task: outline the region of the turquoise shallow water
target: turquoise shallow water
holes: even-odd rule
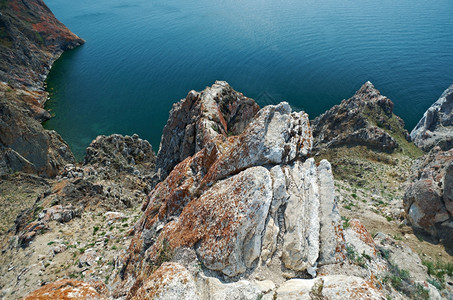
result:
[[[184,97],[190,89],[200,90],[218,80],[226,80],[237,90],[254,99],[261,105],[287,101],[296,109],[303,109],[313,118],[354,93],[365,81],[370,80],[385,95],[394,101],[396,113],[404,119],[410,131],[424,112],[453,81],[453,0],[430,1],[388,0],[378,1],[364,0],[360,1],[336,0],[317,1],[303,0],[274,1],[268,0],[224,0],[216,1],[198,0],[120,0],[76,1],[46,0],[47,4],[58,18],[74,32],[87,41],[85,45],[64,54],[55,64],[48,78],[48,90],[52,93],[46,107],[56,116],[45,124],[46,128],[57,130],[69,144],[79,159],[83,156],[85,147],[98,135],[115,133],[128,134],[136,133],[149,140],[157,152],[162,131],[173,103]]]

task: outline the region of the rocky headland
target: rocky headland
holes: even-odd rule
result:
[[[20,1],[12,0],[1,0],[0,5],[1,9],[0,18],[0,102],[0,175],[20,171],[50,177],[56,176],[60,168],[65,164],[74,162],[74,158],[67,145],[56,132],[44,130],[40,123],[51,116],[43,107],[48,95],[44,89],[44,81],[53,63],[64,51],[82,45],[84,41],[72,33],[58,20],[41,0]]]
[[[311,121],[306,113],[294,111],[286,102],[261,108],[253,100],[236,91],[226,82],[218,81],[201,92],[191,91],[171,109],[156,156],[150,143],[137,136],[99,136],[88,146],[83,162],[77,164],[68,146],[56,132],[44,130],[39,122],[49,117],[42,105],[47,97],[42,84],[53,62],[63,51],[82,44],[82,40],[59,23],[41,0],[1,1],[0,30],[1,50],[0,91],[0,200],[2,207],[0,273],[0,297],[7,299],[388,299],[450,299],[453,294],[452,228],[453,158],[450,137],[452,113],[450,87],[426,113],[411,135],[404,129],[404,122],[393,113],[393,103],[368,81],[351,97]]]

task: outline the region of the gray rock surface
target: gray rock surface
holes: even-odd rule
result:
[[[410,181],[410,184],[404,196],[404,208],[408,219],[412,226],[428,233],[436,239],[441,239],[446,246],[453,249],[453,192],[453,149],[446,151],[442,151],[439,147],[435,147],[426,155],[418,160],[413,167],[413,175]]]
[[[343,101],[315,119],[311,122],[314,140],[313,151],[316,152],[327,149],[346,145],[350,146],[363,145],[375,150],[391,152],[400,146],[394,136],[401,136],[402,139],[408,139],[409,135],[404,128],[404,122],[398,117],[393,114],[393,104],[391,100],[384,96],[368,81],[357,91],[353,97]]]
[[[12,173],[18,171],[35,174],[46,177],[54,177],[65,164],[74,162],[74,157],[68,146],[56,132],[44,130],[41,125],[35,118],[35,114],[28,104],[20,99],[16,92],[4,84],[0,83],[0,174]]]
[[[412,131],[410,135],[415,144],[426,152],[438,145],[443,150],[450,150],[453,146],[453,84],[450,87],[446,89],[437,101],[426,111],[421,119]]]
[[[117,290],[118,295],[127,292],[139,278],[150,276],[144,262],[158,263],[161,254],[187,247],[195,250],[199,261],[206,272],[223,276],[227,282],[237,282],[238,276],[255,272],[261,281],[271,279],[281,281],[285,277],[294,277],[301,273],[314,272],[318,263],[336,263],[344,260],[344,245],[339,214],[335,207],[333,179],[330,164],[324,160],[317,166],[313,158],[308,158],[311,149],[312,139],[307,115],[302,112],[292,112],[287,102],[261,109],[239,135],[228,137],[220,134],[212,138],[200,151],[176,165],[164,181],[160,182],[149,195],[149,199],[143,205],[144,214],[135,227],[135,235],[127,255],[123,258],[122,283]]]
[[[114,134],[109,136],[99,136],[90,143],[86,150],[86,154],[84,160],[84,165],[91,165],[97,170],[106,170],[109,172],[128,172],[137,175],[150,175],[154,173],[155,165],[155,155],[149,142],[140,138],[135,134],[131,136],[123,136],[118,134]]]
[[[241,93],[237,92],[227,83],[223,81],[216,81],[214,85],[207,87],[203,92],[190,91],[186,98],[174,104],[166,125],[164,128],[158,153],[156,166],[160,173],[161,178],[164,179],[176,165],[187,157],[193,155],[203,148],[219,134],[224,136],[239,135],[244,129],[259,109],[258,105],[251,99],[246,97]]]

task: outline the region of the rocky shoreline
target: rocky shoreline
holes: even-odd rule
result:
[[[56,132],[44,130],[39,122],[48,117],[43,109],[43,81],[53,62],[62,52],[85,42],[59,23],[41,0],[7,1],[0,22],[8,33],[0,45],[3,56],[0,83],[0,197],[2,207],[0,273],[0,297],[7,299],[274,299],[406,299],[450,299],[453,294],[453,198],[453,167],[451,138],[453,91],[451,86],[426,113],[410,135],[404,128],[404,122],[393,113],[393,103],[367,81],[353,96],[311,121],[304,112],[294,112],[286,102],[261,108],[253,100],[236,91],[225,81],[217,81],[202,92],[190,91],[186,98],[174,104],[163,132],[157,156],[149,143],[137,136],[99,136],[88,146],[83,163],[76,163],[68,146]]]

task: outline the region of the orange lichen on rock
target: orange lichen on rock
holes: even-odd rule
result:
[[[61,300],[78,299],[108,299],[107,290],[103,284],[98,282],[93,285],[89,283],[81,281],[69,279],[64,279],[48,284],[47,284],[24,297],[23,300],[40,300],[57,299]]]

